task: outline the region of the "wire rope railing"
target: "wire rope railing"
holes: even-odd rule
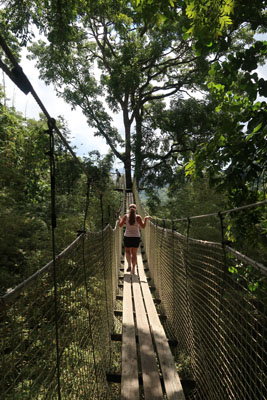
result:
[[[223,231],[223,215],[237,211],[233,209],[224,212],[173,220],[153,218],[143,236],[151,275],[156,287],[163,311],[167,317],[166,328],[178,341],[176,356],[177,363],[197,384],[189,397],[193,400],[263,400],[267,398],[266,372],[267,368],[266,267],[226,245],[223,236],[221,242],[215,242],[192,239],[191,219],[214,218]],[[99,233],[83,232],[68,248],[55,258],[57,276],[53,278],[53,261],[1,298],[1,319],[0,323],[2,368],[0,373],[1,393],[5,399],[35,398],[42,399],[68,398],[75,399],[110,399],[111,397],[105,374],[111,363],[111,335],[114,323],[113,312],[118,281],[118,267],[121,249],[121,232],[117,224],[113,230],[109,225]],[[0,35],[0,43],[14,68],[10,70],[1,60],[0,66],[25,93],[31,93],[64,144],[87,176],[86,170],[55,124]],[[139,213],[144,216],[138,194],[135,188],[135,197]],[[176,232],[176,225],[183,223],[185,228],[182,233]],[[265,201],[252,206],[257,207],[266,203]],[[56,313],[55,308],[55,280],[56,284]],[[239,209],[247,209],[250,205]]]
[[[113,312],[112,305],[115,300],[121,252],[121,230],[117,224],[113,230],[109,224],[102,232],[94,233],[90,232],[81,234],[74,242],[57,257],[58,326],[61,399],[101,399],[110,398],[105,372],[110,365],[110,337],[113,326]],[[55,350],[55,321],[53,283],[53,261],[1,298],[1,357],[2,365],[0,375],[1,397],[5,399],[53,399],[58,398],[57,365]],[[103,273],[102,253],[104,249],[105,255],[105,279]],[[90,318],[88,318],[88,305],[90,309]]]
[[[23,70],[16,60],[16,58],[10,49],[3,36],[0,33],[0,44],[2,48],[13,67],[10,71],[9,67],[0,59],[0,67],[19,88],[25,94],[31,93],[36,102],[46,117],[48,122],[53,125],[53,128],[56,132],[61,141],[68,150],[79,167],[84,173],[88,176],[85,166],[77,156],[60,130],[57,126],[55,119],[52,118],[36,92],[28,78],[23,71]]]
[[[190,235],[190,221],[188,217],[184,235],[174,230],[174,223],[172,228],[166,228],[165,221],[161,221],[161,226],[154,220],[148,224],[147,229],[142,232],[151,277],[156,290],[156,294],[161,300],[162,310],[167,317],[166,330],[177,340],[178,344],[175,356],[181,376],[195,381],[195,388],[189,397],[192,400],[263,400],[267,398],[267,318],[266,314],[267,304],[267,268],[223,243],[192,239]],[[145,212],[138,195],[136,188],[134,188],[135,199],[139,213],[144,216]]]
[[[109,224],[104,230],[102,206],[102,229],[99,233],[86,232],[86,223],[88,208],[90,185],[98,191],[84,164],[76,155],[64,136],[56,125],[56,121],[51,117],[2,36],[0,34],[0,44],[13,68],[11,69],[0,60],[0,67],[26,95],[30,92],[47,118],[50,138],[50,148],[47,154],[50,155],[51,191],[51,226],[56,228],[55,195],[54,130],[88,179],[87,200],[83,228],[79,237],[64,251],[57,257],[55,253],[55,242],[53,230],[53,260],[40,270],[1,298],[1,320],[0,331],[2,340],[0,348],[2,365],[0,376],[1,388],[1,395],[8,399],[30,398],[47,399],[61,398],[82,399],[100,399],[109,398],[109,389],[106,378],[106,371],[111,365],[111,342],[110,338],[113,328],[113,309],[118,281],[118,266],[121,254],[121,231],[117,224],[113,230]]]

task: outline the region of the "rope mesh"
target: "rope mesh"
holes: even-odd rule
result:
[[[161,299],[160,311],[167,316],[166,332],[178,341],[175,357],[181,378],[195,380],[195,389],[188,394],[188,400],[253,400],[264,400],[267,396],[266,373],[267,369],[266,268],[230,248],[219,243],[191,239],[189,222],[182,235],[164,223],[162,227],[150,222],[142,233],[151,276],[157,291],[155,295]],[[66,399],[114,399],[106,379],[106,372],[113,369],[114,353],[110,339],[111,333],[118,330],[112,311],[117,308],[116,297],[118,285],[118,269],[121,257],[122,231],[117,224],[113,231],[109,224],[102,232],[82,234],[56,258],[58,302],[58,326],[61,398]],[[56,399],[58,394],[53,275],[51,262],[1,299],[1,351],[2,365],[0,373],[1,394],[4,399]],[[138,194],[135,190],[135,200],[140,214],[144,217]]]
[[[113,305],[115,300],[121,251],[121,231],[118,225],[113,229],[108,225],[103,232],[81,235],[63,252],[57,257],[58,309],[58,330],[61,374],[60,378],[61,394],[62,399],[109,399],[110,395],[106,379],[106,371],[110,364],[110,335],[113,328]],[[2,366],[0,374],[1,394],[4,399],[57,399],[57,385],[55,341],[55,325],[52,262],[11,292],[1,298],[1,350]],[[105,269],[105,279],[102,270]],[[104,260],[102,257],[104,248]]]
[[[267,398],[267,383],[266,379],[267,363],[267,320],[266,315],[267,293],[266,268],[243,256],[239,253],[218,243],[192,239],[173,230],[150,223],[142,233],[151,277],[156,288],[156,294],[161,300],[162,312],[167,315],[166,330],[177,339],[176,361],[182,370],[180,374],[183,378],[186,369],[186,377],[195,380],[195,389],[188,397],[193,400],[226,400],[256,399],[263,400]],[[145,213],[135,188],[135,198],[139,212],[143,217]]]

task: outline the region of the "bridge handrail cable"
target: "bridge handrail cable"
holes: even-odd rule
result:
[[[264,399],[267,392],[267,341],[266,328],[267,324],[266,267],[239,252],[222,242],[211,242],[190,238],[190,221],[184,219],[188,224],[187,234],[183,235],[173,229],[167,229],[165,223],[162,227],[152,219],[143,233],[143,238],[152,284],[156,289],[155,296],[161,299],[160,312],[167,316],[166,329],[170,336],[177,340],[176,361],[188,379],[195,381],[195,389],[190,398],[194,400],[200,398],[222,400],[236,400],[237,398]],[[135,199],[139,213],[144,216],[146,212],[143,208],[137,190],[134,186]],[[261,202],[261,206],[267,202]]]

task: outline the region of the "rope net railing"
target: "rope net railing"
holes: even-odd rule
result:
[[[1,298],[1,323],[0,327],[1,341],[1,360],[2,364],[0,374],[1,398],[6,399],[90,399],[109,399],[110,395],[105,374],[111,363],[111,348],[110,335],[113,329],[113,310],[118,280],[118,266],[120,262],[122,233],[117,223],[113,230],[109,224],[102,232],[81,234],[75,241],[56,258],[57,278],[57,312],[55,312],[53,273],[53,265],[52,261],[24,282]],[[56,335],[58,339],[59,359],[56,355]],[[58,333],[55,332],[55,319],[57,319]]]
[[[7,278],[1,281],[0,292],[6,294],[0,297],[0,331],[1,339],[0,398],[7,399],[107,399],[112,397],[105,374],[112,364],[112,353],[111,336],[116,324],[113,313],[118,282],[122,232],[117,223],[113,230],[109,224],[117,218],[118,197],[113,195],[114,187],[109,176],[108,167],[96,166],[93,159],[83,160],[76,155],[68,140],[67,130],[58,127],[24,73],[4,38],[0,34],[0,44],[9,62],[8,66],[0,60],[0,67],[25,94],[31,93],[47,119],[48,129],[38,128],[33,140],[47,138],[41,143],[44,155],[49,158],[36,173],[30,187],[38,188],[37,192],[21,189],[22,193],[30,193],[27,205],[32,220],[37,219],[41,226],[46,227],[52,238],[47,240],[45,228],[42,236],[36,235],[36,242],[31,243],[30,250],[33,250],[33,262],[25,263],[29,268],[20,265],[20,274],[14,277],[12,261],[9,260]],[[81,235],[56,257],[57,252],[61,251],[73,238],[77,231]],[[24,252],[26,259],[30,249],[20,244],[19,251]],[[87,187],[85,211],[82,190],[86,182]],[[51,258],[52,260],[32,276],[31,273]],[[8,285],[14,287],[22,276],[24,281],[16,287],[6,292]],[[85,231],[89,230],[99,230],[101,225],[102,231],[95,233]],[[101,204],[101,217],[99,213],[98,196]],[[27,209],[24,197],[22,210]],[[18,158],[22,159],[24,155],[18,152]],[[33,213],[33,203],[38,212]],[[50,190],[40,190],[49,187],[50,179]],[[35,170],[36,160],[32,161]],[[122,183],[119,191],[124,190]],[[14,281],[9,282],[10,275]],[[40,147],[38,142],[35,149]],[[33,154],[34,150],[28,152]]]
[[[182,378],[195,380],[195,387],[188,398],[192,400],[263,400],[267,398],[267,318],[266,314],[267,298],[267,268],[257,263],[222,243],[191,239],[189,228],[187,234],[182,234],[172,229],[161,227],[152,222],[142,233],[151,277],[156,290],[156,296],[161,299],[161,308],[167,319],[165,327],[168,333],[177,339],[178,344],[175,355],[178,369]],[[135,187],[134,193],[138,211],[143,217],[145,213]]]

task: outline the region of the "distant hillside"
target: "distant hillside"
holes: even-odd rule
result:
[[[167,190],[169,189],[166,187],[162,188],[159,188],[156,192],[159,198],[162,205],[164,205],[168,199]],[[145,190],[143,190],[139,192],[139,196],[142,203],[145,205],[148,197],[145,192]]]

